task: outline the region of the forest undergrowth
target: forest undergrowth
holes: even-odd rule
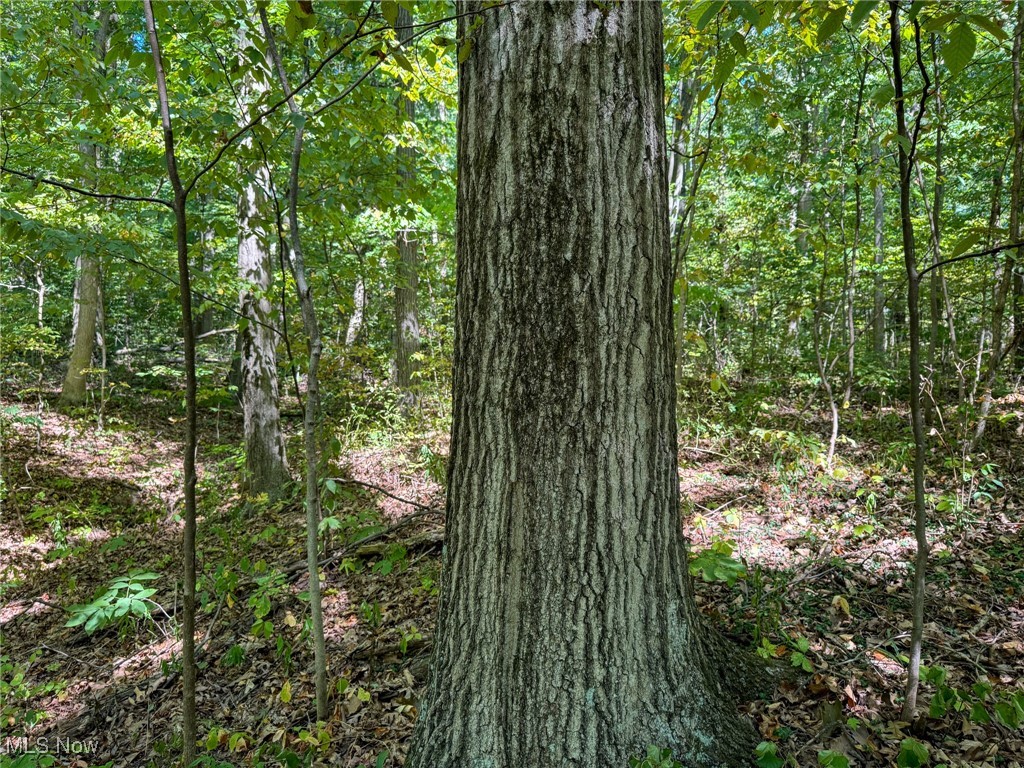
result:
[[[742,407],[719,395],[682,402],[680,413],[680,493],[699,606],[725,634],[786,671],[774,693],[744,706],[764,739],[753,758],[761,766],[1024,766],[1024,607],[1020,432],[1024,423],[1024,398],[999,401],[984,453],[966,461],[935,439],[928,480],[932,553],[925,638],[925,715],[913,724],[899,721],[910,621],[911,481],[904,409],[856,404],[844,413],[843,438],[831,467],[824,461],[828,416],[758,391],[737,391]],[[325,729],[316,727],[300,490],[287,502],[243,497],[234,483],[241,460],[241,426],[235,414],[206,412],[199,457],[199,711],[203,764],[212,766],[299,765],[389,766],[402,764],[428,665],[440,577],[447,431],[442,421],[423,421],[398,433],[366,428],[337,443],[324,489],[324,607],[333,715]],[[178,657],[180,497],[176,411],[158,400],[126,395],[107,408],[101,429],[91,408],[69,412],[10,401],[4,403],[3,513],[0,538],[3,734],[65,740],[72,753],[40,755],[38,764],[89,766],[172,765],[180,748],[175,731],[181,699]]]

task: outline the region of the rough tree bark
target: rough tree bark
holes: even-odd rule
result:
[[[245,172],[249,182],[238,198],[238,245],[237,266],[240,279],[247,286],[240,294],[240,312],[245,320],[240,331],[240,397],[243,413],[246,465],[246,489],[255,494],[266,493],[272,497],[279,496],[283,485],[290,479],[279,413],[279,392],[276,353],[277,337],[275,329],[276,314],[270,300],[272,272],[269,235],[264,224],[267,204],[265,190],[269,188],[266,166],[255,162]],[[249,76],[242,82],[242,105],[253,102],[267,86],[260,78]],[[248,44],[244,29],[240,32],[239,49],[244,49]]]
[[[415,402],[414,379],[417,366],[415,356],[419,349],[420,339],[417,305],[418,283],[418,243],[415,231],[404,227],[395,235],[398,254],[394,298],[395,303],[394,358],[395,385],[400,392],[403,404],[407,407]],[[396,157],[403,189],[407,189],[415,177],[416,149],[412,146],[403,144],[396,149]],[[412,15],[407,8],[399,5],[395,25],[399,42],[404,45],[410,41],[414,32]],[[398,101],[399,118],[412,124],[415,120],[415,103],[401,91]]]
[[[410,768],[617,767],[652,743],[669,749],[693,766],[746,765],[752,761],[753,734],[728,700],[727,681],[736,681],[737,660],[703,629],[693,600],[679,518],[673,361],[672,266],[669,244],[660,3],[623,3],[602,7],[583,2],[521,3],[460,18],[460,34],[471,38],[472,52],[460,66],[458,135],[457,248],[458,256],[454,406],[442,591],[431,676],[408,758]],[[481,2],[466,2],[462,12],[481,11]]]
[[[91,369],[97,330],[97,322],[101,301],[101,275],[98,255],[90,250],[82,250],[76,258],[76,279],[74,287],[74,299],[71,346],[68,365],[61,391],[61,401],[67,404],[79,404],[85,401],[87,393],[87,370]],[[101,7],[97,15],[97,27],[92,41],[96,60],[101,68],[106,52],[111,13],[109,7]],[[98,168],[100,164],[99,148],[94,144],[84,143],[79,146],[79,152],[85,158],[91,158],[92,163]],[[85,32],[78,29],[83,37]]]

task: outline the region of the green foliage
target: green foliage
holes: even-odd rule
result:
[[[756,761],[758,768],[781,768],[785,765],[786,761],[778,755],[778,745],[772,742],[761,741],[755,749]]]
[[[849,768],[850,765],[849,760],[845,755],[839,752],[831,750],[820,750],[818,753],[818,764],[824,768]]]
[[[256,588],[252,591],[248,600],[248,606],[252,609],[254,620],[250,633],[254,636],[268,639],[274,635],[274,624],[268,617],[272,609],[274,600],[287,591],[287,586],[284,575],[278,571],[267,573],[265,564],[260,560],[251,570],[255,575]]]
[[[972,723],[987,724],[994,720],[1011,729],[1024,728],[1024,690],[996,690],[988,680],[980,680],[966,688],[955,688],[947,685],[947,672],[942,666],[921,666],[921,679],[935,688],[929,704],[929,718],[941,719],[953,712],[964,714]]]
[[[429,445],[424,444],[419,448],[417,462],[413,465],[423,470],[427,475],[431,479],[443,488],[447,486],[447,479],[446,475],[447,467],[447,457],[441,454],[435,453]]]
[[[929,764],[929,750],[928,746],[912,738],[906,738],[901,741],[900,747],[900,751],[897,758],[897,766],[900,768],[921,768]]]
[[[792,648],[790,656],[791,666],[798,667],[807,673],[814,672],[814,666],[808,655],[810,650],[809,641],[804,637],[800,636],[791,642]]]
[[[73,627],[82,626],[88,635],[111,626],[117,626],[122,633],[135,626],[139,620],[149,620],[155,603],[150,599],[157,591],[156,587],[146,587],[146,583],[160,578],[159,574],[137,570],[125,576],[116,578],[97,593],[92,602],[85,604],[72,605],[68,610],[71,616],[64,626]]]
[[[45,716],[45,712],[26,707],[28,701],[39,696],[58,692],[66,686],[63,682],[52,680],[41,683],[28,683],[29,669],[38,659],[42,652],[36,651],[29,658],[27,664],[20,664],[12,661],[9,655],[0,655],[0,722],[6,735],[18,735],[38,724]]]
[[[951,75],[956,76],[964,69],[974,56],[976,49],[976,36],[968,24],[962,23],[954,27],[948,34],[945,45],[941,48],[943,60],[949,70]]]
[[[19,754],[13,756],[6,754],[0,754],[0,768],[48,768],[57,765],[56,758],[51,754],[33,751]]]
[[[373,571],[383,576],[386,576],[396,569],[403,570],[407,562],[407,551],[405,547],[399,544],[392,544],[386,551],[385,556],[378,561],[373,567]]]
[[[778,472],[785,478],[797,479],[806,476],[824,465],[826,450],[820,439],[812,434],[804,434],[782,429],[752,428],[749,434],[773,449],[773,461]]]
[[[691,575],[699,575],[707,582],[723,582],[732,587],[738,579],[746,578],[746,565],[740,560],[734,557],[735,542],[727,539],[715,539],[708,548],[696,553],[692,553],[689,567]]]
[[[363,620],[372,628],[377,628],[381,626],[383,619],[383,613],[379,602],[375,601],[371,603],[364,601],[359,605],[359,613]]]
[[[37,415],[25,413],[22,408],[16,405],[11,405],[0,408],[0,433],[3,433],[8,428],[13,425],[24,425],[38,428],[42,426],[42,421]]]
[[[422,640],[424,636],[420,630],[415,627],[415,625],[412,625],[407,628],[401,630],[401,634],[399,642],[399,648],[402,655],[406,655],[410,643]]]
[[[652,745],[648,747],[646,756],[642,757],[631,757],[628,762],[629,768],[685,768],[680,761],[673,759],[671,750]]]

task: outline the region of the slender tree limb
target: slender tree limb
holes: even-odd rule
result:
[[[251,119],[228,137],[211,160],[206,163],[184,187],[186,195],[192,190],[200,179],[217,165],[227,151],[246,133],[280,108],[288,103],[288,99],[300,93],[313,83],[330,62],[335,59],[357,40],[385,32],[391,29],[389,25],[356,32],[328,55],[292,90],[290,95],[281,98],[259,112]],[[469,15],[476,15],[482,11],[472,11],[417,25],[425,28],[416,34],[421,35],[450,21]],[[312,114],[315,116],[332,104],[343,98],[360,82],[369,74],[364,74],[359,81],[348,89],[340,96],[332,100]],[[485,10],[495,10],[503,7],[507,4],[497,4]],[[381,64],[382,58],[370,68],[370,72]]]
[[[376,491],[392,499],[411,506],[421,510],[440,511],[437,508],[422,504],[396,495],[379,486],[350,478],[331,478],[342,483],[356,485]],[[690,449],[694,451],[699,449]]]
[[[166,81],[159,39],[155,24],[152,0],[143,0],[147,31],[153,60],[168,177],[174,193],[175,236],[179,277],[179,297],[182,317],[186,387],[185,393],[186,409],[183,466],[184,526],[182,550],[183,594],[182,648],[183,705],[182,718],[182,764],[189,767],[195,762],[197,731],[196,708],[196,682],[197,676],[195,636],[196,602],[196,516],[197,384],[195,342],[187,235],[186,205],[188,192],[183,186],[178,169]]]
[[[1010,250],[1024,248],[1024,241],[1019,242],[1009,243],[980,251],[962,255],[936,263],[919,272],[919,277],[922,277],[929,272],[935,269],[951,264],[967,260],[996,254],[1006,250]]]
[[[160,205],[173,210],[174,204],[170,201],[161,198],[142,196],[123,195],[116,193],[104,193],[92,191],[53,179],[34,175],[2,165],[0,170],[4,173],[26,179],[35,183],[40,183],[59,188],[79,195],[102,200],[116,200],[128,202],[140,202]]]

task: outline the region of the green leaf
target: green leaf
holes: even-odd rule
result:
[[[890,84],[884,84],[876,89],[872,94],[870,98],[873,104],[880,108],[885,106],[894,98],[895,94],[894,87]]]
[[[854,5],[850,20],[851,26],[855,29],[865,20],[877,4],[877,0],[858,0]]]
[[[828,40],[841,26],[846,16],[847,8],[845,4],[839,8],[834,9],[829,12],[819,26],[817,32],[817,42],[819,46]]]
[[[966,23],[958,24],[949,34],[946,43],[941,49],[942,58],[951,74],[955,76],[964,69],[973,57],[976,49],[976,38],[974,32]]]
[[[1016,729],[1021,726],[1021,712],[1017,706],[1013,701],[1001,701],[995,704],[994,708],[997,719],[1009,728]]]
[[[730,43],[737,53],[739,55],[744,58],[748,56],[748,49],[746,45],[744,36],[738,31],[730,37]]]
[[[219,744],[219,729],[213,727],[209,733],[206,742],[206,747],[207,751],[211,751],[217,748]]]
[[[982,724],[987,724],[991,722],[991,719],[984,705],[980,702],[975,702],[972,706],[969,718],[971,722]]]
[[[819,765],[828,768],[849,768],[849,759],[843,754],[839,752],[831,750],[822,750],[818,752],[818,759]]]
[[[994,36],[997,40],[1001,42],[1008,39],[1008,35],[1002,28],[1000,21],[997,17],[990,17],[978,14],[973,14],[968,16],[969,20],[977,26],[987,31]]]
[[[708,25],[718,14],[725,5],[725,0],[716,0],[712,2],[708,2],[703,11],[698,18],[695,25],[698,31],[703,31]],[[698,5],[696,10],[701,7]]]
[[[920,768],[928,763],[929,755],[929,751],[927,746],[911,738],[905,738],[901,743],[901,749],[897,759],[897,765],[900,768]]]
[[[72,617],[65,623],[64,627],[76,627],[86,622],[90,617],[92,612],[88,610],[86,606],[82,605],[74,606],[68,609],[72,613]]]
[[[415,72],[410,62],[406,56],[399,51],[395,50],[390,53],[395,62],[404,69],[411,73]]]
[[[397,3],[392,0],[382,0],[381,5],[381,12],[387,22],[391,27],[395,27],[397,23],[398,12],[399,8]]]
[[[762,740],[755,749],[755,753],[757,756],[757,765],[761,768],[781,768],[785,765],[785,761],[778,755],[778,748],[776,744]]]
[[[727,50],[718,56],[713,73],[712,82],[717,88],[722,87],[728,79],[735,67],[736,60],[734,51]]]
[[[460,64],[466,61],[471,53],[472,49],[472,38],[467,38],[458,49],[458,55],[457,59],[459,64]]]
[[[297,14],[293,12],[289,12],[285,20],[285,36],[288,41],[293,42],[302,34],[302,26],[298,18]]]
[[[981,232],[975,231],[963,237],[955,244],[949,258],[954,258],[968,252],[980,239],[982,235]]]
[[[752,2],[748,0],[733,0],[729,6],[730,10],[734,10],[744,19],[753,26],[759,28],[762,22],[762,17]]]

